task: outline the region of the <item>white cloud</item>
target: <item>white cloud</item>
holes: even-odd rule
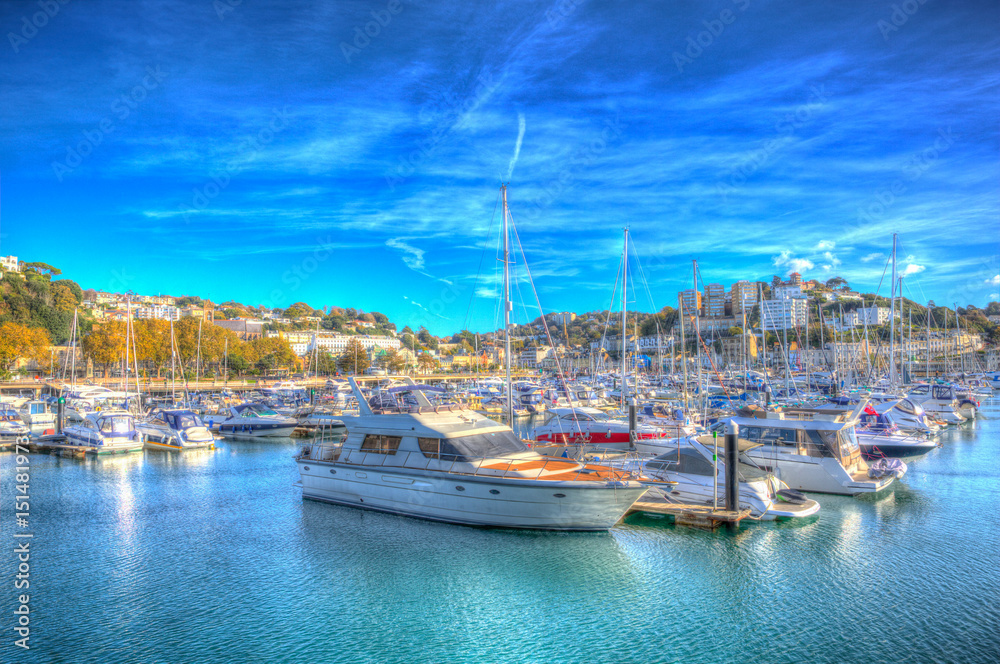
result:
[[[989,279],[986,280],[985,283],[993,285],[1000,285],[1000,274],[998,274]]]
[[[900,274],[901,276],[905,277],[922,272],[926,269],[925,266],[909,263],[905,268]]]
[[[814,263],[808,259],[793,257],[790,251],[781,251],[778,256],[773,256],[772,261],[773,265],[780,270],[785,270],[787,275],[793,272],[801,273],[814,267]]]
[[[403,238],[391,238],[384,243],[388,246],[402,251],[404,254],[402,258],[405,264],[411,269],[417,271],[422,271],[424,268],[424,250],[412,246],[406,243]]]
[[[880,259],[884,257],[884,254],[880,252],[875,252],[867,255],[861,258],[861,262],[866,263],[870,262],[874,260]]]
[[[518,159],[521,149],[523,138],[525,133],[526,125],[525,117],[523,113],[518,113],[518,120],[519,128],[514,153],[509,164],[507,178],[508,182],[511,178],[514,167]]]
[[[833,241],[823,240],[816,245],[816,250],[827,250],[835,248],[837,242]]]
[[[827,271],[830,271],[842,265],[840,259],[831,252],[828,251],[823,253],[823,258],[828,262],[824,264],[823,263],[822,268]]]

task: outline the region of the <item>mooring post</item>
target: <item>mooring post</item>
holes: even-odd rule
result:
[[[726,477],[725,496],[726,510],[731,511],[739,511],[738,497],[739,493],[738,464],[738,439],[739,427],[735,422],[729,421],[726,426],[725,445],[725,469]]]
[[[630,449],[634,449],[637,435],[637,415],[635,398],[629,401],[629,433]]]
[[[60,390],[57,399],[57,411],[56,434],[62,434],[63,429],[64,417],[65,398],[61,389]]]

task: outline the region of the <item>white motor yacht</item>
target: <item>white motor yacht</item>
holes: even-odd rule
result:
[[[880,461],[870,465],[863,459],[855,432],[855,425],[868,400],[863,400],[853,411],[809,409],[805,410],[786,409],[780,412],[771,412],[760,409],[742,409],[737,416],[723,419],[739,425],[740,437],[760,445],[747,451],[747,455],[764,470],[773,470],[790,488],[805,491],[846,495],[856,495],[884,490],[898,477],[905,473],[905,465],[897,459]]]
[[[0,441],[8,441],[12,440],[21,441],[26,440],[30,435],[30,429],[21,419],[17,411],[9,407],[2,407],[0,410]]]
[[[643,473],[652,478],[677,484],[670,489],[659,490],[669,502],[705,505],[724,504],[726,481],[723,438],[704,435],[679,438],[672,449],[642,463]],[[819,503],[791,489],[773,474],[762,469],[745,453],[760,445],[740,438],[738,442],[739,505],[741,509],[750,509],[753,517],[763,520],[780,520],[813,516],[820,510]],[[713,455],[717,455],[718,463],[713,462]]]
[[[55,425],[56,415],[48,411],[47,405],[44,401],[36,400],[31,400],[26,402],[20,407],[19,411],[21,419],[31,427],[42,427]]]
[[[108,410],[99,412],[90,413],[80,422],[62,428],[67,444],[88,448],[88,451],[99,454],[142,451],[143,445],[143,436],[136,428],[132,415],[126,411]]]
[[[540,456],[527,447],[510,429],[458,404],[435,406],[410,381],[418,405],[393,408],[382,399],[374,411],[351,378],[361,415],[343,418],[349,433],[342,443],[310,443],[296,456],[304,498],[457,524],[496,527],[560,530],[606,530],[612,527],[647,490],[627,473],[602,466]]]
[[[215,439],[213,435],[196,414],[189,410],[166,410],[157,408],[151,411],[146,418],[137,423],[136,427],[145,437],[146,447],[175,450],[214,447]]]
[[[920,384],[913,388],[907,395],[910,401],[919,405],[932,416],[943,421],[948,424],[958,424],[968,419],[959,412],[959,401],[952,385],[936,385]]]
[[[250,402],[230,407],[228,417],[219,423],[219,432],[225,436],[238,437],[289,437],[298,425],[296,418],[280,415],[270,408],[258,403]],[[214,417],[209,420],[209,426],[213,424]]]
[[[534,429],[533,436],[536,443],[546,445],[575,445],[620,449],[627,449],[631,448],[629,425],[627,421],[616,419],[595,408],[580,407],[576,408],[555,408],[548,410],[546,419]],[[637,425],[635,447],[641,452],[650,452],[639,446],[657,444],[691,432],[681,427],[668,425],[659,426],[646,422]]]

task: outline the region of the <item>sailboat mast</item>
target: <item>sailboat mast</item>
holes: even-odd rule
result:
[[[71,385],[75,387],[76,376],[75,369],[77,351],[76,350],[78,342],[78,336],[77,332],[78,328],[78,310],[74,308],[74,321],[72,357],[71,378]]]
[[[174,338],[173,320],[171,318],[170,323],[170,334],[171,356],[171,404],[175,404],[176,390],[176,372],[175,361]]]
[[[507,390],[507,421],[509,425],[513,426],[513,397],[511,380],[510,317],[511,308],[510,296],[508,211],[507,192],[506,184],[501,186],[503,205],[502,213],[503,221],[502,227],[503,239],[503,279],[504,301],[504,344],[505,374]]]
[[[931,311],[930,302],[928,302],[926,320],[926,334],[925,351],[926,355],[925,370],[925,379],[929,384],[929,372],[931,352],[931,344],[930,323]]]
[[[692,262],[694,296],[695,308],[694,315],[696,340],[695,340],[697,363],[696,369],[697,373],[698,394],[700,399],[703,393],[702,386],[702,366],[701,349],[700,326],[700,312],[697,304],[699,291],[698,286],[697,265],[697,261],[695,258]]]
[[[686,347],[685,329],[686,325],[683,302],[683,297],[680,293],[678,296],[678,316],[680,323],[681,353],[683,380],[683,390],[684,412],[686,418],[688,407],[688,377],[687,370]]]
[[[889,361],[889,378],[890,386],[894,386],[896,382],[895,379],[895,309],[896,285],[897,278],[896,259],[896,254],[897,234],[893,233],[892,256],[892,274],[890,308],[890,338]]]
[[[200,370],[201,356],[200,351],[202,336],[202,329],[203,319],[199,320],[198,341],[197,349],[196,370],[196,384],[200,379]]]
[[[622,381],[620,402],[623,410],[626,405],[627,371],[627,330],[626,326],[627,316],[627,307],[628,245],[628,226],[624,230],[623,279],[622,302],[622,356],[621,375]]]

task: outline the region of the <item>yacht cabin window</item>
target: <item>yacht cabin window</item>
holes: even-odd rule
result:
[[[938,399],[942,399],[946,400],[952,398],[951,389],[949,386],[934,386],[933,394],[933,398]]]
[[[418,445],[426,458],[436,458],[450,462],[467,462],[487,457],[496,457],[528,450],[527,446],[511,431],[498,431],[498,432],[474,434],[451,438],[418,438]]]
[[[402,438],[398,436],[390,436],[374,434],[367,434],[361,446],[360,450],[368,453],[389,454],[394,455],[398,449]]]
[[[438,459],[440,455],[440,439],[436,438],[432,438],[418,437],[417,439],[419,448],[425,457],[431,459]]]
[[[924,395],[928,394],[928,385],[923,385],[917,387],[911,391],[911,394],[920,395]]]

